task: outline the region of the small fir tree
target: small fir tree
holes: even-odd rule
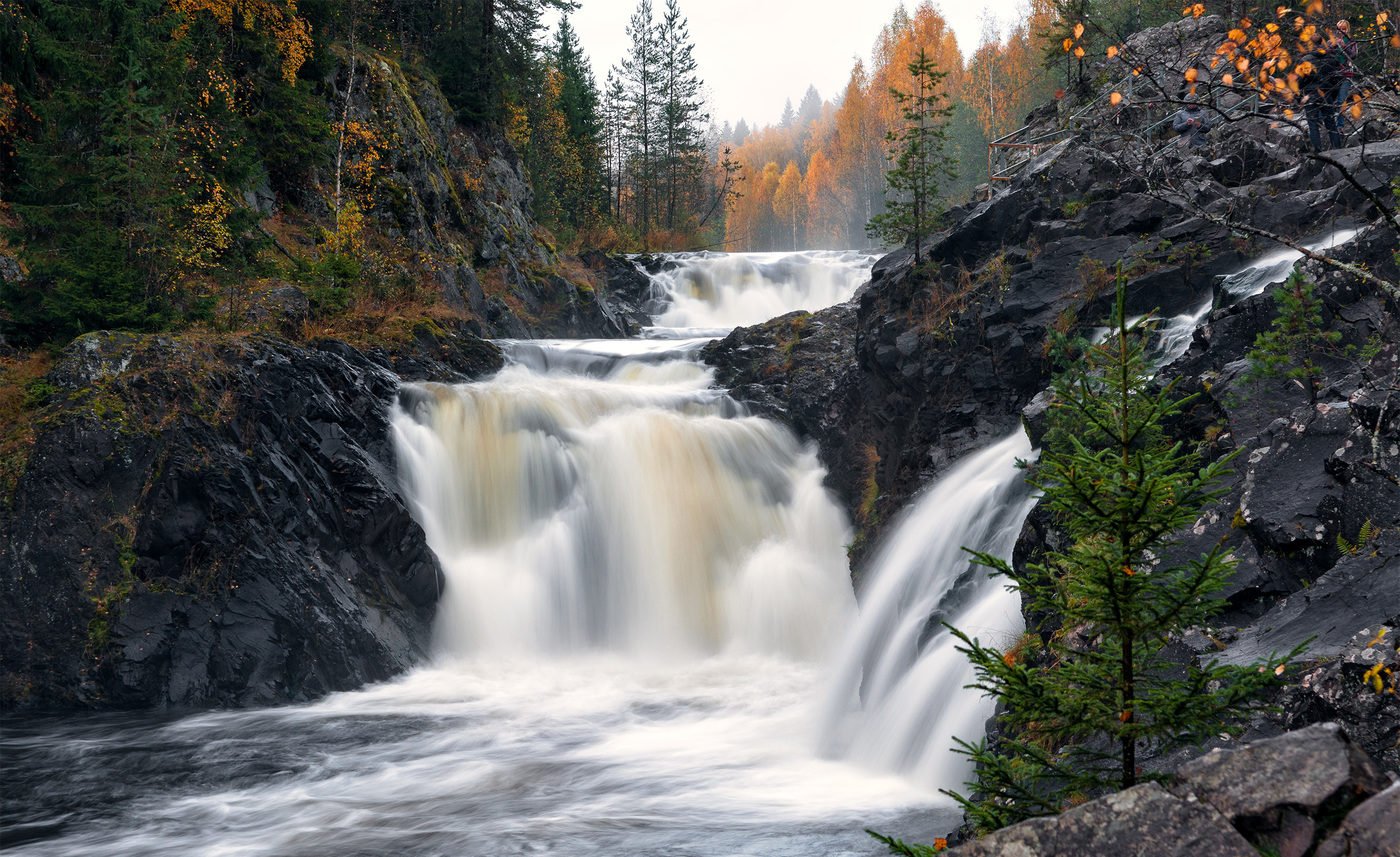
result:
[[[1343,345],[1341,332],[1323,326],[1322,303],[1311,280],[1300,272],[1294,272],[1283,286],[1279,287],[1273,295],[1279,313],[1268,330],[1260,332],[1248,354],[1250,365],[1244,379],[1256,383],[1266,379],[1285,378],[1298,382],[1308,393],[1310,403],[1315,403],[1321,372],[1315,360],[1324,357],[1347,358],[1363,357],[1367,359],[1375,353],[1370,349],[1361,350]]]
[[[1003,703],[998,718],[1002,736],[995,747],[959,741],[960,750],[978,764],[971,797],[953,793],[977,828],[989,831],[1028,817],[1056,813],[1075,800],[1115,787],[1130,787],[1139,781],[1138,752],[1194,743],[1221,730],[1235,709],[1272,681],[1295,652],[1245,666],[1174,662],[1164,651],[1175,635],[1210,618],[1223,603],[1216,597],[1233,573],[1234,561],[1221,546],[1194,560],[1171,559],[1173,535],[1193,523],[1204,506],[1219,497],[1228,457],[1202,465],[1198,448],[1169,439],[1162,426],[1190,401],[1153,382],[1149,327],[1126,323],[1121,275],[1109,339],[1099,344],[1076,344],[1084,352],[1053,384],[1055,398],[1041,458],[1027,480],[1045,496],[1042,502],[1068,537],[1068,545],[1018,569],[996,557],[979,553],[976,560],[1008,578],[1030,614],[1052,617],[1059,625],[1025,650],[1002,651],[954,630],[977,673],[975,686]]]
[[[888,133],[894,167],[886,175],[886,211],[873,217],[865,228],[870,236],[894,246],[913,242],[916,262],[922,253],[922,238],[941,214],[940,187],[942,182],[956,177],[955,164],[945,153],[948,135],[945,121],[954,111],[941,87],[946,72],[939,71],[922,46],[907,68],[913,83],[911,91],[906,93],[891,87],[891,94],[901,107],[905,124],[902,130]]]

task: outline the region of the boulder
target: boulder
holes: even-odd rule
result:
[[[1033,819],[1011,826],[950,850],[949,854],[958,857],[1141,857],[1258,857],[1257,850],[1216,811],[1200,801],[1177,796],[1156,783],[1146,783],[1073,808],[1055,817]]]
[[[1235,826],[1246,831],[1277,830],[1290,812],[1312,817],[1334,812],[1384,790],[1390,783],[1375,762],[1346,736],[1337,723],[1315,725],[1235,749],[1217,749],[1181,767],[1172,790],[1179,795],[1193,795],[1216,809]]]
[[[1400,857],[1400,781],[1381,793],[1371,798],[1351,811],[1337,830],[1317,848],[1314,857]]]

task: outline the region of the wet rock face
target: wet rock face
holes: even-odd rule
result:
[[[415,341],[400,355],[366,355],[336,341],[299,346],[271,337],[197,339],[90,334],[72,343],[48,380],[56,391],[38,417],[37,439],[15,493],[0,509],[0,529],[8,535],[0,553],[0,701],[4,706],[115,707],[245,705],[305,700],[393,676],[424,656],[442,575],[397,489],[387,413],[399,385],[395,360],[450,381],[499,367],[495,348],[463,336],[456,367],[433,361],[430,345],[452,350],[449,341]]]
[[[1400,789],[1337,724],[1321,724],[1231,750],[1218,750],[1187,764],[1169,784],[1146,783],[1084,804],[1056,816],[1022,822],[951,850],[952,855],[1034,855],[1038,857],[1120,857],[1124,855],[1253,855],[1270,852],[1285,857],[1303,857],[1310,853],[1378,857],[1399,853],[1393,837],[1400,819]]]

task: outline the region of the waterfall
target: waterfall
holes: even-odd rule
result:
[[[1259,294],[1269,287],[1284,282],[1291,273],[1296,263],[1304,258],[1304,254],[1290,248],[1283,248],[1263,256],[1239,271],[1221,278],[1219,288],[1222,298],[1229,302],[1236,302]],[[1213,294],[1191,311],[1167,319],[1162,326],[1157,351],[1161,365],[1166,365],[1185,353],[1189,347],[1196,328],[1217,304]],[[1311,251],[1329,250],[1352,239],[1360,231],[1354,227],[1335,231],[1322,239],[1305,245]]]
[[[652,297],[662,311],[656,316],[657,332],[663,334],[673,329],[703,330],[719,336],[738,326],[759,324],[797,309],[813,311],[849,300],[867,280],[878,256],[850,251],[810,251],[798,253],[749,253],[733,254],[693,253],[672,255],[659,273],[652,275]]]
[[[971,560],[964,546],[1007,558],[1035,501],[1015,463],[1033,457],[1030,442],[1021,430],[961,462],[925,492],[904,513],[874,557],[861,592],[859,617],[846,637],[830,680],[821,726],[822,750],[829,755],[851,759],[876,769],[900,772],[929,787],[959,787],[970,769],[964,758],[952,752],[952,737],[976,738],[994,709],[991,701],[964,687],[973,679],[972,669],[942,625],[944,621],[990,643],[1006,645],[1022,630],[1019,598]]]
[[[844,546],[850,539],[850,526],[826,491],[816,453],[776,423],[749,416],[713,385],[709,370],[686,359],[616,359],[616,348],[553,350],[532,343],[524,352],[530,362],[568,367],[541,370],[520,362],[488,381],[460,386],[418,385],[405,387],[391,421],[405,489],[448,578],[437,622],[442,652],[450,656],[563,652],[597,648],[647,654],[701,654],[734,649],[812,659],[823,654],[853,610]]]

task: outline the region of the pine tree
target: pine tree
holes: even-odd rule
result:
[[[1222,546],[1192,560],[1170,560],[1173,535],[1193,523],[1204,506],[1221,495],[1229,457],[1202,464],[1199,448],[1169,439],[1162,426],[1190,401],[1153,382],[1148,327],[1125,322],[1123,281],[1120,277],[1110,337],[1098,345],[1077,344],[1084,351],[1054,382],[1054,402],[1040,460],[1027,480],[1044,495],[1043,504],[1068,537],[1068,545],[1020,568],[982,553],[976,559],[1009,579],[1030,615],[1052,616],[1058,627],[1041,629],[1038,642],[1019,650],[1002,651],[954,630],[976,671],[976,686],[1000,701],[1000,735],[996,748],[959,741],[960,748],[977,763],[972,798],[953,793],[977,828],[989,830],[1032,816],[1056,813],[1073,801],[1113,787],[1130,787],[1139,780],[1139,753],[1192,743],[1220,731],[1237,708],[1281,672],[1288,655],[1245,666],[1175,662],[1165,650],[1175,635],[1210,618],[1222,604],[1217,595],[1230,579],[1235,563]]]
[[[1329,329],[1323,324],[1322,303],[1316,294],[1313,282],[1300,272],[1296,272],[1273,294],[1279,312],[1268,330],[1260,332],[1248,354],[1250,366],[1245,376],[1246,381],[1256,382],[1270,378],[1285,378],[1298,382],[1307,392],[1310,404],[1315,404],[1320,370],[1315,361],[1321,357],[1353,357],[1354,350],[1341,345],[1342,335],[1340,331]]]
[[[901,131],[890,131],[887,139],[892,148],[891,159],[896,166],[886,174],[887,193],[885,211],[871,218],[866,230],[871,236],[891,244],[913,243],[916,263],[921,257],[923,235],[931,228],[941,213],[940,182],[956,175],[953,164],[944,152],[947,139],[946,121],[953,111],[940,87],[946,72],[939,71],[922,46],[908,66],[913,88],[909,93],[892,88],[892,96],[901,107],[905,125]]]
[[[656,188],[656,159],[662,107],[662,60],[652,0],[640,0],[625,31],[632,42],[628,55],[621,62],[621,77],[626,95],[627,110],[626,131],[629,151],[626,158],[637,209],[635,222],[643,240],[654,224]]]
[[[658,31],[661,41],[661,131],[663,150],[662,170],[664,177],[664,223],[667,229],[676,229],[684,197],[693,191],[704,169],[702,127],[709,117],[703,110],[702,87],[687,20],[681,13],[677,0],[668,0]]]

